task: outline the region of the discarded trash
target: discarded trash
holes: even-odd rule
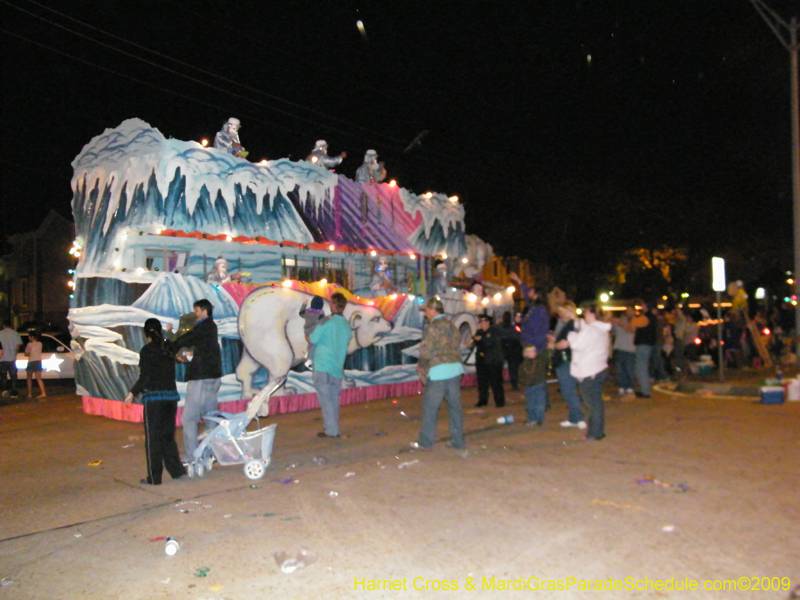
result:
[[[509,424],[514,422],[514,416],[510,414],[508,415],[502,416],[497,418],[497,423],[500,424]]]
[[[127,438],[130,441],[143,441],[146,437],[142,435],[132,435]]]
[[[78,538],[82,537],[82,534],[80,533],[76,533],[72,535],[74,536],[72,537]]]
[[[339,495],[338,492],[334,491],[330,491],[328,494],[329,497],[336,497]]]
[[[168,539],[170,539],[165,536],[159,536],[157,537],[151,538],[147,541],[151,542],[164,541],[165,541]]]
[[[218,591],[224,588],[224,585],[220,585],[219,584],[211,586],[209,588],[210,591]]]
[[[312,458],[312,462],[317,465],[324,465],[328,463],[328,459],[326,457],[322,456],[315,456],[313,457]]]
[[[234,515],[230,514],[227,514],[223,515],[224,520],[225,519],[228,519],[232,517]]]
[[[283,573],[291,573],[297,570],[305,567],[315,562],[317,558],[316,554],[302,547],[298,552],[292,555],[285,552],[277,552],[272,555]]]
[[[408,418],[409,418],[407,414],[403,411],[400,411],[400,415],[405,417]]]
[[[260,489],[261,487],[260,485],[252,484],[248,486],[250,487],[248,488],[253,489]]]
[[[287,465],[286,470],[291,470],[299,467],[303,464],[300,462],[294,462]]]
[[[14,580],[13,580],[9,578],[5,577],[0,580],[0,587],[5,587],[14,583],[15,583]]]
[[[87,463],[87,466],[100,466],[98,465],[102,464],[102,460],[99,460],[95,461]]]
[[[123,446],[120,448],[127,449],[125,448],[130,448],[134,446],[134,444],[128,444]]]
[[[298,516],[293,516],[295,517],[287,517],[281,518],[281,521],[290,521],[299,520],[302,518]]]
[[[246,516],[250,517],[271,517],[276,515],[276,513],[268,512],[269,513],[257,514],[252,514]]]
[[[662,531],[667,532],[672,532],[675,530],[675,526],[673,525],[666,525],[662,527]]]
[[[167,538],[165,546],[165,553],[170,556],[172,556],[176,554],[180,547],[179,541],[171,538]]]
[[[355,475],[355,472],[350,471],[346,473],[344,477],[346,478],[351,477]]]
[[[298,481],[299,480],[289,477],[288,478],[284,478],[278,479],[276,481],[283,484],[297,483]]]
[[[210,568],[206,567],[200,567],[202,568],[198,568],[194,574],[195,577],[207,577],[208,573],[210,572]]]
[[[181,513],[190,513],[202,509],[210,509],[212,505],[204,505],[198,501],[185,501],[177,503],[173,506],[179,509]]]
[[[681,493],[684,492],[691,491],[691,488],[687,485],[683,483],[677,484],[673,484],[661,481],[650,475],[648,475],[642,478],[636,479],[636,482],[641,485],[644,484],[653,484],[665,488],[673,488],[677,492]]]
[[[420,462],[420,461],[416,459],[414,460],[401,463],[398,465],[398,469],[408,468],[409,467]]]
[[[598,505],[611,506],[617,508],[621,508],[638,510],[642,510],[643,508],[642,506],[627,504],[620,504],[612,501],[608,501],[595,499],[590,502],[594,505]]]
[[[171,578],[169,577],[164,580],[160,580],[162,581],[159,583],[165,584],[169,584],[171,580]]]

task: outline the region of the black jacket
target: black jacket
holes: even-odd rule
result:
[[[571,350],[569,347],[563,350],[554,349],[552,352],[552,368],[557,368],[563,364],[571,362]],[[555,339],[556,343],[567,339],[568,333],[569,333],[575,330],[574,321],[570,320],[562,327]]]
[[[165,354],[154,342],[149,342],[141,349],[139,365],[140,375],[130,392],[135,396],[144,391],[176,390],[175,375],[175,360],[171,354]]]
[[[167,343],[176,354],[181,348],[194,347],[193,358],[188,364],[186,375],[186,381],[206,379],[216,379],[222,377],[222,370],[221,353],[218,338],[217,327],[212,318],[208,317],[196,324],[192,330],[172,341]]]
[[[502,348],[502,337],[498,330],[495,326],[490,326],[488,330],[484,330],[478,329],[475,334],[476,362],[483,365],[503,365],[504,359]]]

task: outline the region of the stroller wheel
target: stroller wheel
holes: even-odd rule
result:
[[[257,459],[253,459],[245,463],[244,468],[244,472],[247,478],[254,480],[260,479],[264,474],[265,470],[262,461]]]
[[[187,474],[189,478],[194,478],[195,472],[195,466],[194,462],[189,462],[186,466]]]
[[[202,461],[198,461],[195,465],[195,473],[198,478],[202,478],[204,476],[205,472],[204,466]]]
[[[214,460],[214,459],[213,455],[210,455],[205,458],[204,466],[206,471],[211,471]]]

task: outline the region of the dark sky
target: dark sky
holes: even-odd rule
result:
[[[719,251],[754,236],[771,237],[777,245],[791,246],[789,54],[747,0],[609,0],[526,3],[472,1],[442,2],[271,2],[200,0],[35,2],[26,0],[0,1],[3,64],[1,230],[6,234],[35,227],[50,206],[69,216],[71,161],[92,137],[130,117],[141,117],[166,135],[180,139],[211,138],[230,115],[242,119],[241,139],[252,159],[306,156],[317,138],[326,138],[333,152],[349,151],[342,171],[351,177],[369,147],[377,149],[392,178],[418,194],[430,190],[459,195],[466,207],[468,228],[504,254],[528,257],[567,271],[600,269],[627,247],[662,244],[690,247],[695,253]],[[800,13],[798,0],[768,0],[785,21]],[[403,151],[424,130],[421,146]],[[367,40],[357,30],[358,18],[364,22]]]

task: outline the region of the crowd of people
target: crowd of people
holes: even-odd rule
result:
[[[651,398],[651,382],[681,377],[698,354],[699,321],[683,307],[661,308],[644,300],[626,307],[622,313],[603,313],[596,303],[579,308],[569,299],[560,303],[551,317],[544,294],[511,273],[527,305],[522,313],[506,312],[498,325],[490,314],[477,315],[478,326],[469,343],[475,358],[478,394],[477,408],[488,406],[490,394],[497,409],[505,406],[504,367],[508,368],[511,390],[523,389],[527,426],[541,427],[549,408],[548,375],[554,374],[568,413],[559,425],[584,431],[586,440],[602,440],[606,435],[603,389],[610,376],[609,363],[613,363],[618,394],[631,398]],[[160,485],[164,467],[174,479],[187,475],[187,463],[193,461],[203,415],[218,410],[217,394],[223,372],[212,303],[203,298],[194,303],[194,326],[181,336],[173,335],[168,325],[165,333],[157,319],[148,319],[143,327],[147,342],[140,352],[140,377],[124,400],[129,406],[138,395],[144,405],[147,473],[141,484]],[[460,333],[446,316],[441,298],[433,295],[421,307],[427,322],[420,344],[417,372],[424,385],[422,400],[422,424],[418,439],[410,444],[413,450],[430,450],[434,445],[440,405],[447,403],[451,446],[459,451],[465,447],[460,380],[464,372]],[[341,315],[348,302],[339,292],[329,300],[330,315],[325,315],[323,298],[315,296],[301,310],[308,349],[306,365],[313,370],[313,381],[322,413],[323,429],[318,435],[324,438],[339,438],[339,398],[351,327]],[[181,460],[175,440],[175,420],[179,397],[175,383],[175,362],[188,362],[184,352],[189,347],[193,353],[186,372],[187,392],[182,416],[184,456]],[[747,336],[735,312],[726,315],[724,329],[725,361],[739,362]],[[34,336],[27,348],[35,375],[38,337]],[[2,338],[8,327],[0,332],[3,345],[13,346],[16,341]]]

